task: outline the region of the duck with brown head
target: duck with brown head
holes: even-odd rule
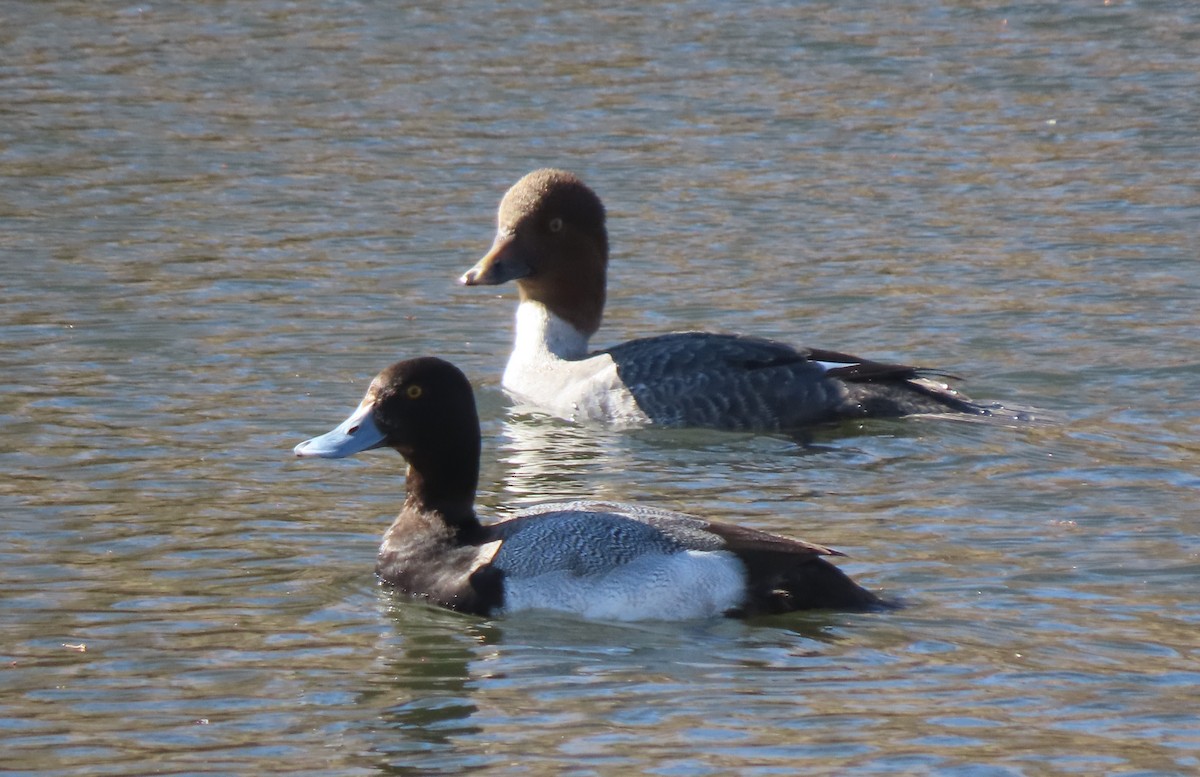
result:
[[[605,301],[609,251],[604,208],[598,196],[577,177],[563,170],[543,169],[527,174],[506,193],[499,206],[497,235],[489,252],[459,279],[467,286],[494,285],[515,280],[519,293],[515,344],[502,379],[505,389],[524,405],[565,419],[627,427],[652,425],[769,431],[790,431],[845,419],[930,414],[990,415],[992,408],[974,403],[936,378],[940,373],[905,365],[877,362],[842,353],[802,348],[762,338],[702,332],[685,332],[634,340],[589,353],[589,340],[600,328]]]

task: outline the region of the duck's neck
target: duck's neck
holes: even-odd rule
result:
[[[576,252],[570,261],[558,262],[517,282],[520,300],[517,313],[515,352],[536,356],[548,354],[564,360],[582,359],[587,355],[589,339],[601,326],[606,297],[607,246],[603,244]]]
[[[464,443],[459,446],[450,446],[454,451],[454,456],[406,452],[405,457],[408,461],[406,484],[407,494],[404,510],[439,516],[448,525],[467,532],[478,529],[480,525],[474,511],[474,499],[478,483],[480,443],[477,437],[473,445]]]
[[[512,357],[515,362],[541,362],[551,358],[566,360],[578,360],[587,356],[589,336],[596,330],[584,331],[566,319],[555,314],[544,303],[531,299],[523,299],[518,306],[516,317],[516,336]]]

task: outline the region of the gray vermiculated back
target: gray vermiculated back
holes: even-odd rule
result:
[[[719,537],[704,531],[707,521],[680,513],[615,502],[579,501],[538,506],[524,510],[517,517],[496,526],[505,539],[493,562],[507,574],[532,575],[557,570],[568,570],[576,574],[589,574],[611,569],[644,555],[677,553],[687,550],[720,550],[725,545]]]

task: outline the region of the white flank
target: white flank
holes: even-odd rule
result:
[[[742,563],[732,554],[722,551],[686,551],[672,554],[649,554],[611,571],[585,576],[577,576],[561,571],[525,578],[505,580],[505,609],[509,612],[533,609],[544,609],[573,613],[589,619],[626,621],[643,620],[684,620],[718,616],[743,604],[747,581]]]

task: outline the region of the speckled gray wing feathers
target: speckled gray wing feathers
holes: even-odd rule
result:
[[[915,413],[962,412],[979,413],[983,411],[954,392],[924,378],[931,373],[908,366],[867,361],[841,353],[801,349],[763,338],[699,332],[683,332],[630,341],[606,350],[617,366],[618,373],[638,404],[654,423],[669,426],[705,426],[730,429],[791,429],[843,418],[904,415]],[[818,362],[846,363],[844,367],[827,368]]]
[[[511,519],[489,527],[490,538],[504,540],[492,563],[507,575],[530,576],[561,570],[581,576],[610,570],[644,555],[680,553],[687,550],[768,553],[804,560],[823,555],[843,555],[821,546],[732,525],[716,523],[682,513],[625,503],[583,500],[529,507]]]

